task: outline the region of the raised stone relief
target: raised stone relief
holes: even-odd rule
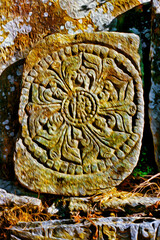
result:
[[[107,33],[94,33],[90,34],[66,35],[57,34],[48,36],[37,45],[28,55],[24,69],[22,90],[21,94],[19,110],[19,120],[22,128],[19,139],[17,140],[14,158],[15,164],[15,172],[21,184],[34,191],[65,195],[82,196],[101,192],[107,188],[117,185],[130,174],[137,163],[140,151],[143,128],[143,94],[140,73],[138,49],[139,45],[139,40],[137,36],[133,34]]]

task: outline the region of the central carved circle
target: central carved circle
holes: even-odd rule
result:
[[[62,107],[62,114],[66,121],[72,125],[78,126],[84,123],[89,122],[93,122],[97,109],[97,104],[95,99],[93,95],[90,93],[84,90],[76,89],[72,96],[68,96],[63,102]]]

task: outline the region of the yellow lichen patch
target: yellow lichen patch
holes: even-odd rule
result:
[[[2,17],[0,21],[1,32],[0,33],[0,45],[1,55],[0,66],[2,67],[16,55],[17,56],[17,52],[22,53],[18,55],[25,58],[28,52],[34,45],[37,42],[42,38],[49,34],[57,32],[68,33],[68,29],[66,29],[65,25],[67,21],[73,23],[74,31],[87,29],[88,24],[91,24],[91,20],[89,18],[85,19],[81,22],[73,19],[67,15],[66,11],[62,10],[57,2],[50,2],[46,3],[40,2],[32,2],[32,5],[25,1],[2,1],[0,11]],[[14,61],[19,59],[16,58]]]
[[[112,5],[113,3],[114,9],[112,13],[114,17],[115,16],[116,16],[123,13],[124,12],[140,4],[141,3],[137,0],[116,0],[118,1],[110,0],[112,1],[110,1]]]
[[[0,15],[2,16],[0,20],[0,47],[2,52],[4,56],[1,56],[0,65],[1,72],[9,63],[9,62],[13,62],[27,55],[29,50],[42,38],[50,34],[58,32],[63,33],[67,33],[72,34],[82,32],[91,32],[95,30],[101,30],[101,26],[97,25],[97,21],[98,16],[101,16],[101,12],[103,12],[104,17],[110,20],[106,20],[108,21],[112,20],[116,16],[122,13],[139,4],[139,0],[120,0],[116,1],[112,0],[104,4],[100,4],[99,1],[95,2],[95,7],[87,10],[87,15],[84,8],[82,11],[84,11],[84,17],[81,19],[75,19],[70,16],[66,10],[60,7],[59,1],[44,1],[10,0],[2,0],[0,7]],[[69,21],[70,26],[66,27]],[[110,14],[109,19],[107,14]],[[113,8],[111,11],[110,7]],[[94,17],[94,12],[96,14]]]
[[[120,0],[114,1],[116,0],[109,0],[111,1],[107,1],[107,3],[103,4],[102,7],[104,11],[104,13],[112,13],[110,14],[114,17],[118,16],[118,15],[123,13],[140,4],[141,3],[137,0]],[[100,3],[98,7],[101,7],[101,5]],[[112,6],[111,8],[110,10],[110,6]]]
[[[116,235],[116,231],[114,227],[113,226],[109,226],[105,225],[104,227],[103,225],[103,233],[107,238],[108,240],[112,240],[113,239],[117,240]]]
[[[29,35],[26,35],[18,34],[16,38],[15,45],[16,50],[19,50],[20,51],[26,48],[26,46],[29,46],[30,42]]]

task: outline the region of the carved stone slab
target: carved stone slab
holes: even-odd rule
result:
[[[30,223],[22,222],[18,223],[17,226],[13,226],[10,230],[10,239],[13,240],[39,239],[42,240],[47,239],[62,240],[67,239],[65,240],[76,239],[97,239],[101,240],[108,239],[120,239],[133,240],[146,239],[150,240],[154,239],[158,240],[160,237],[160,220],[153,218],[146,218],[124,217],[107,217],[105,218],[96,218],[98,219],[91,218],[89,222],[88,220],[84,221],[83,220],[79,223],[76,223],[72,220],[64,219],[66,220],[53,220],[41,222],[28,222]]]
[[[19,119],[21,126],[21,132],[16,144],[16,148],[14,156],[15,166],[15,173],[21,184],[34,191],[64,195],[82,196],[89,195],[101,192],[107,188],[120,184],[132,171],[137,163],[140,151],[144,120],[143,107],[144,109],[142,85],[140,75],[140,58],[138,54],[139,39],[135,34],[113,33],[106,33],[96,33],[72,35],[51,35],[42,40],[30,53],[27,58],[24,69],[22,90],[21,94],[19,110]]]

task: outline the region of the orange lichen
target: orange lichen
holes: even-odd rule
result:
[[[66,21],[72,21],[75,27],[74,31],[81,29],[82,31],[86,29],[89,23],[95,30],[97,28],[93,23],[89,16],[89,15],[84,18],[81,23],[76,19],[71,18],[66,11],[61,9],[58,1],[44,3],[40,1],[33,1],[29,3],[24,0],[2,0],[0,8],[0,15],[3,16],[0,21],[1,30],[3,31],[2,38],[6,39],[9,33],[5,31],[3,25],[4,25],[18,17],[22,18],[23,24],[30,25],[32,29],[29,35],[22,33],[18,33],[14,40],[14,45],[10,45],[10,53],[6,52],[9,47],[8,45],[3,53],[7,56],[1,59],[0,63],[2,64],[8,61],[14,56],[15,52],[19,51],[22,52],[29,48],[41,38],[49,34],[57,32],[67,33],[67,29],[59,27],[65,26]],[[139,4],[139,0],[131,0],[133,1],[125,0],[120,0],[116,1],[112,0],[110,2],[114,8],[111,15],[115,16]],[[104,12],[106,14],[108,10],[107,8],[107,4],[103,4]],[[100,3],[97,7],[101,7]]]
[[[114,17],[119,16],[117,15],[121,14],[126,11],[140,4],[141,3],[137,0],[118,0],[116,1],[112,0],[110,1],[111,3],[112,5],[113,3],[114,9],[112,13]]]

